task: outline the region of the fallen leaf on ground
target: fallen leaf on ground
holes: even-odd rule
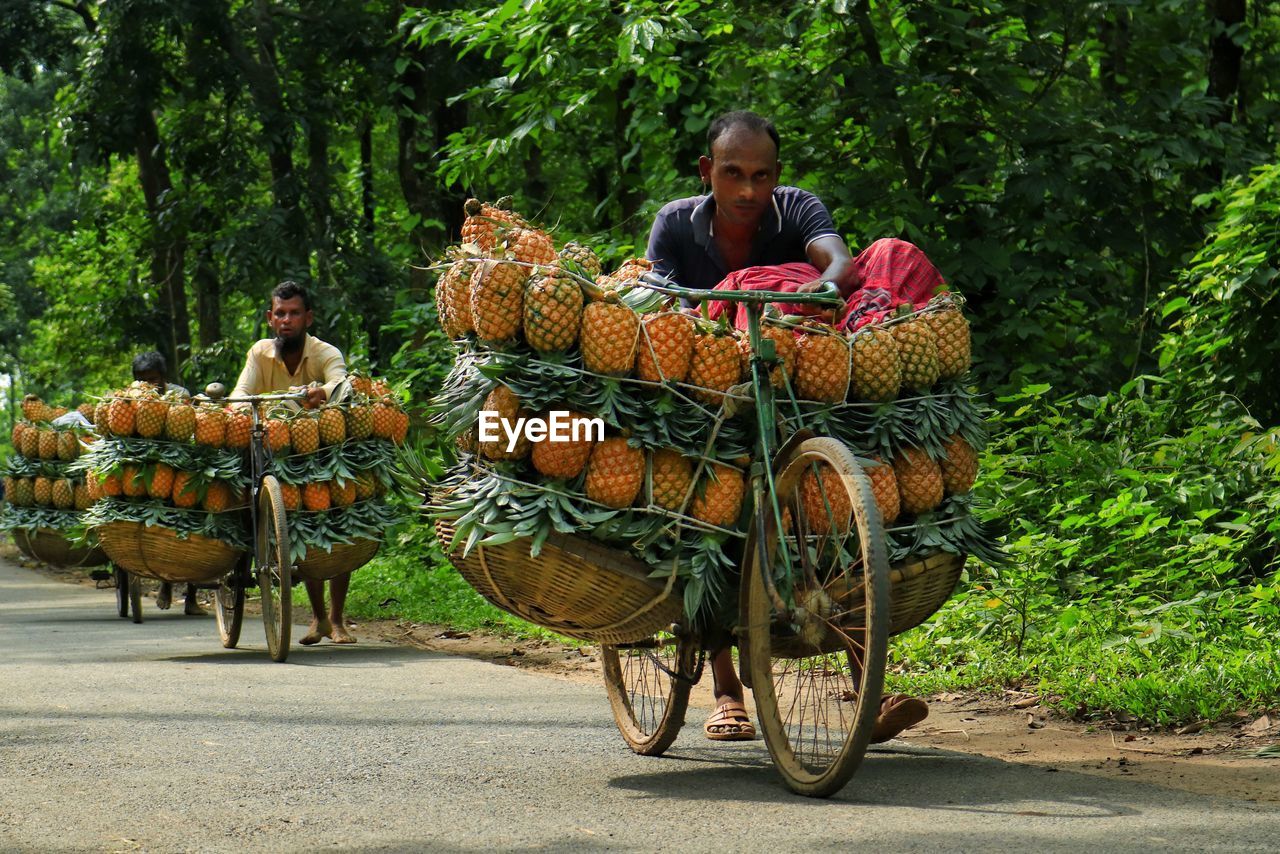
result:
[[[1038,697],[1032,696],[1017,701],[1012,704],[1013,708],[1020,709],[1029,708],[1038,705],[1040,701]]]
[[[1203,720],[1186,725],[1175,730],[1175,735],[1186,735],[1200,732],[1203,728],[1209,724],[1209,721]]]

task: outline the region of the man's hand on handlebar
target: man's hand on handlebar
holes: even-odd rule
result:
[[[303,404],[306,409],[317,409],[324,405],[327,401],[327,391],[321,386],[316,386],[305,389],[306,398]]]

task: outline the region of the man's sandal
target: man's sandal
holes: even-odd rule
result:
[[[704,734],[707,739],[715,741],[733,741],[754,739],[756,731],[742,702],[730,700],[718,706],[706,720],[704,724]]]
[[[879,715],[871,739],[871,743],[882,743],[891,739],[903,731],[925,720],[928,714],[928,706],[923,700],[904,694],[893,694],[882,698]]]

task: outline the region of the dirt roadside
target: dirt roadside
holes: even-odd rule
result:
[[[902,743],[982,755],[1010,762],[1113,778],[1132,779],[1194,793],[1226,796],[1268,804],[1280,804],[1280,755],[1261,758],[1254,755],[1261,748],[1280,744],[1280,710],[1261,715],[1245,715],[1175,731],[1153,730],[1120,720],[1085,723],[1070,720],[1042,706],[1033,694],[1008,690],[999,695],[950,694],[928,697],[932,714],[925,723],[900,735]],[[469,657],[577,682],[601,684],[600,666],[595,648],[547,641],[523,641],[481,632],[453,632],[446,627],[387,620],[360,623],[355,632],[362,642],[389,643]],[[26,559],[9,544],[2,544],[0,555],[56,579],[94,587],[111,583],[92,581],[84,570],[60,570]],[[708,678],[694,689],[687,726],[696,726],[713,703]]]

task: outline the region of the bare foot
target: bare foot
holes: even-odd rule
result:
[[[185,600],[184,615],[195,616],[205,615],[207,612],[194,598],[190,598]]]
[[[332,625],[327,619],[322,621],[313,618],[310,624],[309,631],[304,637],[300,639],[299,643],[303,645],[313,645],[319,643],[322,638],[327,637],[334,638]]]
[[[331,636],[334,644],[352,644],[357,643],[357,639],[347,631],[345,620],[333,622],[333,631]]]

